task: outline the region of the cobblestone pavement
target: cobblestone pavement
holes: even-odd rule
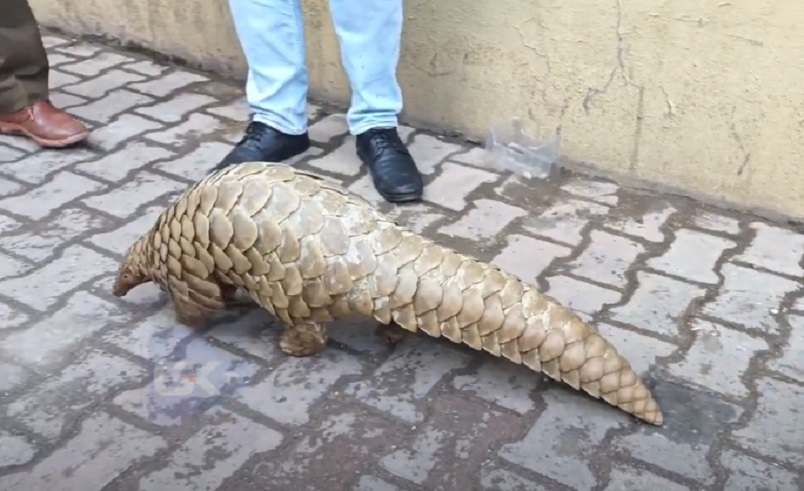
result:
[[[66,151],[40,151],[23,139],[0,137],[0,489],[7,490],[397,490],[760,490],[804,490],[804,345],[804,234],[751,216],[704,207],[691,201],[636,193],[607,182],[569,175],[550,185],[525,182],[482,169],[480,151],[408,128],[403,131],[427,179],[426,204],[384,208],[413,229],[531,280],[593,321],[654,385],[666,416],[662,429],[638,423],[617,410],[504,361],[421,335],[392,348],[379,341],[372,323],[333,326],[331,348],[313,359],[292,359],[277,352],[277,330],[266,313],[253,309],[225,312],[210,330],[193,335],[175,322],[166,300],[154,286],[143,286],[121,300],[110,296],[111,279],[125,249],[145,229],[168,201],[224,155],[243,130],[246,113],[240,86],[153,62],[141,56],[48,35],[55,101],[95,127],[90,146]],[[313,148],[297,164],[341,180],[352,189],[379,203],[341,118],[311,106]]]

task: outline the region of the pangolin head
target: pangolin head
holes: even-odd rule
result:
[[[119,297],[123,297],[132,289],[151,280],[148,273],[147,261],[148,247],[148,239],[147,234],[135,242],[128,250],[119,270],[113,289],[113,294]]]

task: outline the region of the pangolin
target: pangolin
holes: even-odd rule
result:
[[[646,422],[661,426],[664,419],[655,398],[615,347],[576,314],[514,275],[438,244],[393,222],[367,201],[326,178],[279,163],[251,162],[215,171],[189,187],[159,215],[153,227],[128,248],[113,289],[120,297],[139,284],[154,282],[167,291],[173,303],[178,322],[198,329],[240,289],[287,326],[278,343],[284,353],[295,356],[312,356],[325,348],[327,322],[353,315],[371,316],[384,326],[395,323],[405,330],[444,338],[526,366],[610,404]]]

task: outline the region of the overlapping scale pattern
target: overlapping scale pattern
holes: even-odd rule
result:
[[[288,324],[303,322],[325,322],[353,314],[370,316],[383,323],[394,321],[409,332],[420,330],[526,366],[602,400],[652,424],[662,425],[662,413],[651,393],[616,349],[578,316],[532,286],[492,266],[456,252],[398,226],[365,201],[326,179],[278,164],[248,163],[216,173],[191,187],[159,217],[153,229],[129,252],[143,257],[137,260],[147,264],[155,281],[168,288],[175,300],[201,311],[221,307],[221,285],[233,285],[246,289],[255,301]]]

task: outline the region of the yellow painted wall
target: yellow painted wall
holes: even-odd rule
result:
[[[482,138],[490,124],[519,116],[538,129],[562,126],[562,154],[571,161],[586,162],[607,173],[662,184],[714,200],[724,200],[744,206],[804,218],[804,2],[788,0],[493,0],[408,0],[400,78],[405,95],[405,120],[414,124],[461,132],[474,139]],[[74,33],[110,36],[241,77],[245,67],[225,0],[30,0],[41,23]],[[326,0],[305,0],[312,97],[342,104],[349,98]]]

